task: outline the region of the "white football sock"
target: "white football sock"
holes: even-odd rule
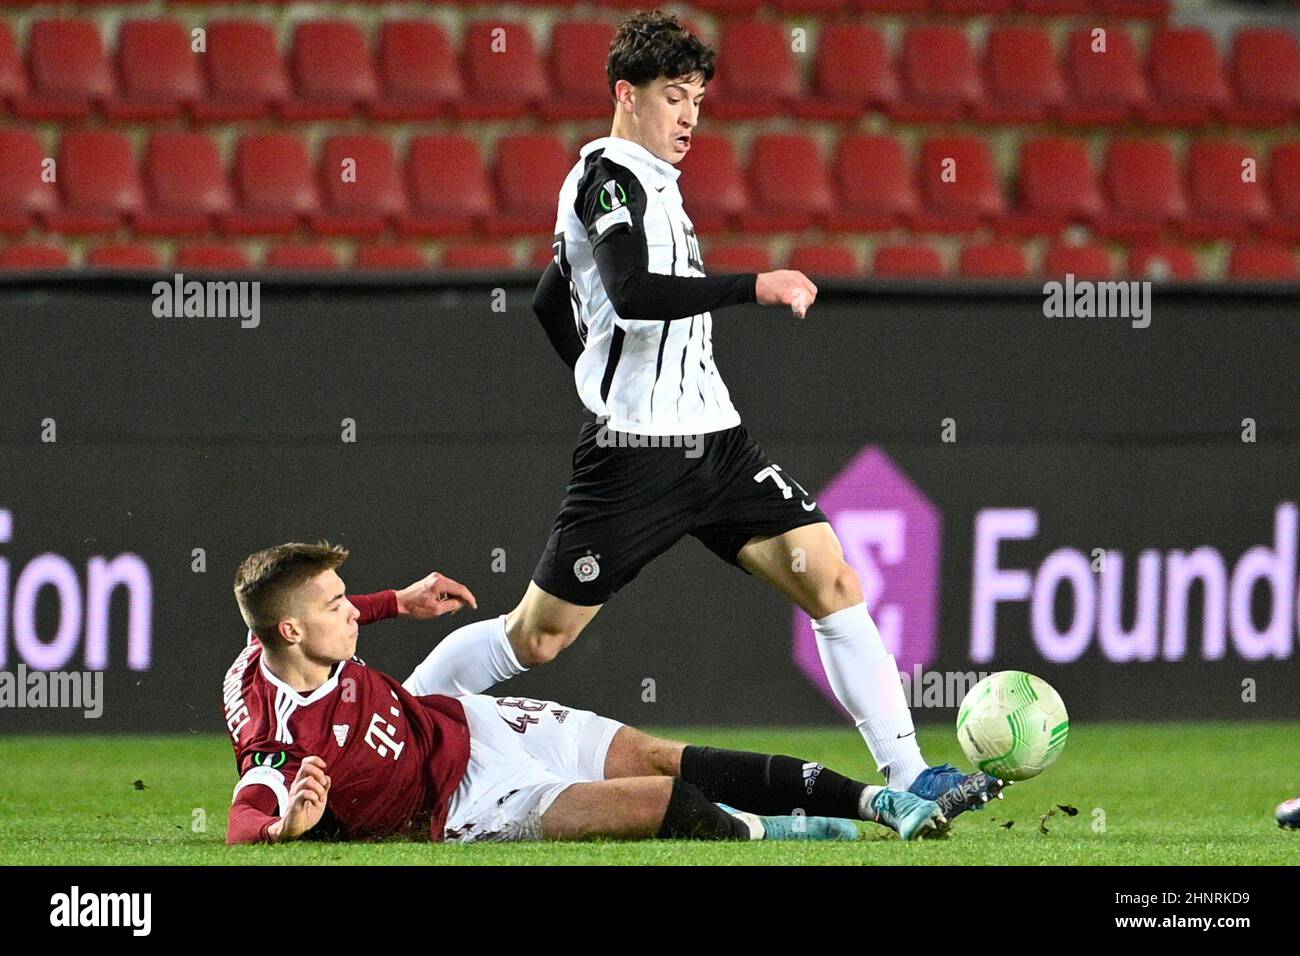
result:
[[[891,788],[905,790],[927,766],[920,751],[895,660],[886,649],[864,602],[812,621],[820,658],[832,688],[840,702],[853,718],[881,772]]]
[[[495,685],[528,670],[518,662],[508,639],[504,614],[495,618],[487,619],[463,626],[445,637],[415,669],[402,685],[415,696],[438,694],[459,696],[482,693]]]

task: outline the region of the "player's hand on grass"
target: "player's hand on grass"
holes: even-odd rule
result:
[[[762,305],[789,305],[796,317],[803,318],[815,300],[818,288],[803,273],[796,270],[777,270],[757,275],[756,294],[757,302]]]
[[[270,835],[275,842],[297,839],[319,823],[325,810],[331,781],[325,772],[326,762],[318,756],[310,756],[304,759],[290,788],[288,798],[289,805],[286,814],[271,827]]]
[[[398,615],[421,619],[435,618],[446,613],[454,613],[467,606],[477,610],[476,598],[465,586],[439,573],[435,572],[397,592]]]

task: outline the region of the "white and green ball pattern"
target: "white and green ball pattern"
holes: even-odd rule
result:
[[[959,709],[956,728],[961,747],[970,761],[982,771],[1005,780],[1020,781],[1036,776],[1055,761],[1065,746],[1069,728],[1068,714],[1061,698],[1053,688],[1039,677],[1020,671],[1004,671],[990,675],[977,683],[966,695]]]

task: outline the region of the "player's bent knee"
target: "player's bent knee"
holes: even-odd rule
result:
[[[517,637],[511,635],[511,645],[520,664],[528,669],[552,662],[572,641],[576,635],[569,635],[563,632],[534,630],[529,632],[522,633]]]
[[[841,559],[830,575],[820,582],[811,603],[815,606],[809,611],[816,617],[822,617],[861,603],[864,599],[860,579],[855,569],[845,561]]]
[[[674,777],[680,774],[681,756],[686,744],[655,737],[630,726],[624,726],[615,734],[605,758],[604,772],[606,779],[653,776]]]

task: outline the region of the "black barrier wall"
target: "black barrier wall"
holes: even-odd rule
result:
[[[1149,328],[1121,319],[1045,319],[1041,290],[861,290],[827,286],[807,321],[751,305],[715,316],[716,359],[749,429],[784,468],[820,498],[861,576],[874,614],[907,676],[917,716],[950,719],[962,679],[1012,666],[1036,671],[1060,689],[1074,718],[1274,718],[1299,716],[1297,510],[1300,499],[1300,297],[1155,288]],[[243,555],[278,540],[329,537],[354,550],[342,576],[355,591],[402,585],[435,568],[471,586],[485,615],[507,612],[522,594],[562,497],[582,412],[568,375],[530,316],[531,288],[510,282],[452,287],[329,287],[263,283],[258,326],[243,329],[238,318],[156,318],[151,281],[126,280],[94,285],[26,285],[0,291],[0,672],[104,670],[102,716],[88,721],[81,710],[0,706],[0,727],[26,730],[205,731],[220,729],[220,680],[245,639],[229,583]],[[782,598],[688,540],[643,571],[556,663],[511,683],[510,693],[550,697],[638,723],[824,723],[839,719],[821,685],[809,628]],[[465,615],[435,623],[383,622],[363,631],[359,655],[401,677]]]

